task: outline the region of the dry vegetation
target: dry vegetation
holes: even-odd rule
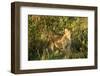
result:
[[[87,27],[88,22],[86,21],[88,21],[87,17],[76,17],[60,16],[35,16],[29,15],[28,18],[28,59],[31,60],[42,60],[59,59],[64,59],[68,58],[66,59],[81,58],[87,58],[87,56],[88,46],[87,48],[88,42],[87,38],[88,34],[88,25]]]

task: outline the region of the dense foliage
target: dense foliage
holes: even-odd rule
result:
[[[87,38],[88,34],[88,21],[87,17],[76,17],[60,16],[35,16],[29,15],[28,18],[28,59],[31,60],[43,60],[54,59],[58,59],[71,58],[69,59],[78,58],[87,58],[88,46],[88,39],[87,41],[88,37]],[[63,33],[64,35],[64,30],[66,27],[69,31],[70,29],[71,35],[71,42],[70,49],[71,47],[70,51],[66,51],[66,54],[64,51],[60,51],[56,49],[57,50],[50,51],[48,46],[49,46],[50,41],[51,37],[53,38],[55,36],[62,37]]]

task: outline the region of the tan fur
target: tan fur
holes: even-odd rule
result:
[[[71,34],[69,30],[67,29],[65,29],[64,32],[63,36],[57,37],[53,39],[50,41],[50,45],[49,46],[51,50],[54,50],[55,48],[61,50],[61,49],[65,50],[66,46],[69,45],[70,45],[71,41]]]

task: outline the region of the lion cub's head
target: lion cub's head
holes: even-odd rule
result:
[[[71,34],[70,30],[69,30],[65,28],[64,31],[64,36],[68,38],[70,41],[71,35]]]

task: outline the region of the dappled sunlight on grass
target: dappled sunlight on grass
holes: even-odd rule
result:
[[[77,17],[61,16],[39,16],[29,15],[28,18],[28,60],[44,60],[61,59],[72,59],[87,58],[88,52],[88,46],[87,48],[88,44],[88,18],[86,17]]]

